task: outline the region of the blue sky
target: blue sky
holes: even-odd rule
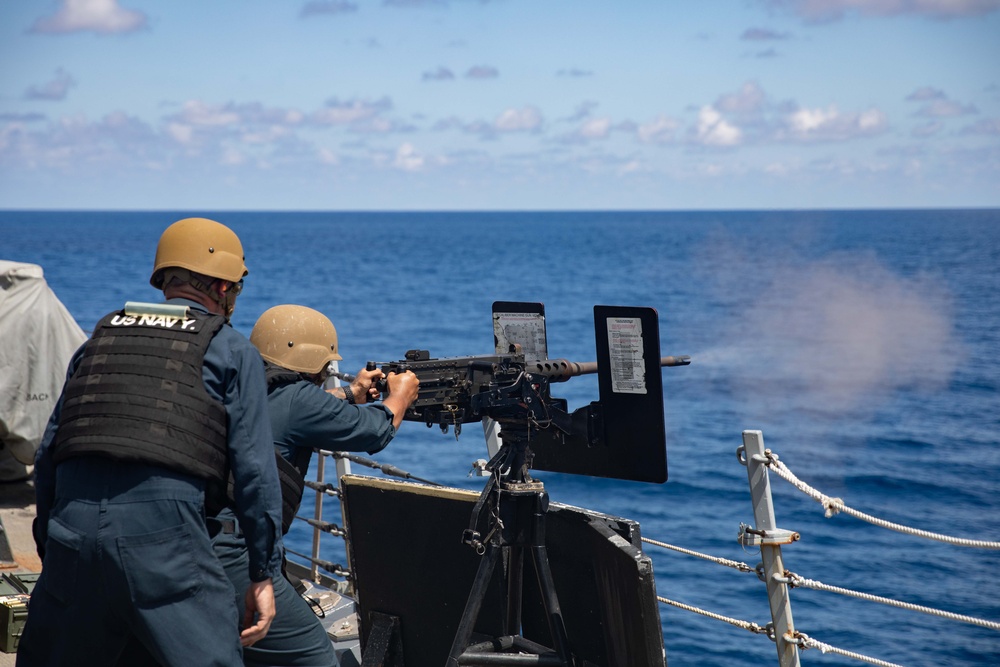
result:
[[[391,210],[848,208],[1000,206],[1000,0],[725,0],[708,2],[649,0],[325,0],[270,2],[263,0],[4,0],[0,10],[0,208]]]

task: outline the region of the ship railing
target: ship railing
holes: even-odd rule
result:
[[[338,453],[317,449],[316,475],[314,480],[305,479],[304,483],[306,488],[312,490],[315,494],[312,518],[296,514],[295,520],[309,526],[312,534],[310,553],[302,553],[285,546],[286,552],[297,557],[304,564],[291,560],[287,561],[288,569],[296,576],[324,586],[341,594],[352,594],[352,589],[349,562],[345,565],[322,558],[322,535],[326,534],[346,540],[346,532],[340,526],[324,519],[324,500],[330,497],[339,499],[341,495],[338,483],[340,475],[351,473],[351,461],[346,456],[337,456]],[[334,460],[332,481],[328,481],[328,458]],[[306,497],[304,493],[300,512],[306,507]]]
[[[777,527],[771,495],[769,475],[771,471],[822,505],[827,517],[842,513],[890,530],[962,547],[1000,549],[1000,542],[959,538],[890,522],[847,506],[842,499],[828,496],[800,480],[774,452],[764,447],[762,432],[744,430],[742,446],[737,449],[737,458],[747,469],[756,527],[740,525],[739,540],[744,547],[759,547],[762,562],[755,565],[702,553],[646,537],[641,540],[647,544],[705,560],[746,573],[752,573],[766,585],[772,620],[763,624],[722,615],[658,595],[661,603],[723,622],[759,635],[765,635],[777,645],[780,667],[799,667],[799,650],[812,648],[881,667],[902,667],[898,664],[834,646],[816,639],[796,628],[793,621],[789,592],[790,588],[802,588],[833,593],[1000,631],[1000,622],[992,621],[832,585],[804,577],[785,568],[780,546],[798,541],[800,534]],[[314,518],[295,517],[311,526],[313,535],[311,554],[289,551],[309,563],[308,578],[342,593],[352,593],[350,562],[346,566],[321,559],[321,537],[324,532],[346,540],[345,532],[338,526],[323,520],[324,499],[328,497],[341,498],[337,482],[341,475],[351,473],[352,462],[387,474],[431,484],[391,465],[383,464],[354,454],[317,449],[316,480],[307,480],[306,485],[315,492]],[[334,461],[332,482],[328,481],[328,460]]]
[[[421,478],[390,464],[386,464],[349,452],[313,449],[318,456],[315,480],[305,480],[305,486],[315,492],[315,499],[313,517],[295,516],[295,520],[308,524],[312,531],[312,542],[310,554],[301,553],[286,547],[286,551],[309,563],[307,579],[334,589],[339,593],[352,593],[352,583],[348,550],[345,550],[348,564],[342,565],[322,558],[321,549],[322,544],[321,537],[324,533],[347,540],[346,530],[334,523],[324,520],[324,500],[328,497],[340,499],[339,477],[352,472],[352,463],[379,471],[385,475],[414,481],[433,486],[440,486],[435,482]],[[328,470],[327,459],[334,461],[333,482],[327,481]],[[332,575],[342,579],[330,579],[328,575]],[[296,571],[297,576],[302,576],[302,571]]]
[[[730,624],[756,634],[766,635],[777,645],[780,667],[799,666],[799,649],[817,648],[822,653],[831,653],[863,662],[884,667],[901,667],[894,663],[836,647],[813,638],[794,627],[788,590],[798,587],[830,592],[1000,631],[1000,623],[831,585],[803,577],[784,568],[780,547],[798,540],[799,534],[776,527],[768,474],[770,470],[824,506],[827,518],[841,512],[884,528],[957,546],[1000,550],[1000,543],[954,537],[889,522],[849,507],[839,498],[829,497],[803,482],[770,450],[764,448],[762,432],[758,431],[744,431],[743,444],[737,451],[739,462],[746,466],[757,528],[740,525],[739,540],[744,546],[760,547],[762,562],[755,566],[698,552],[648,538],[641,538],[645,543],[699,558],[746,573],[753,573],[766,584],[771,612],[771,621],[763,625],[753,622],[729,617],[659,596],[658,600],[665,604]]]

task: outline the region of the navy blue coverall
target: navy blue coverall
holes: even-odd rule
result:
[[[77,456],[54,465],[52,447],[63,403],[60,397],[36,456],[36,542],[43,557],[43,570],[30,599],[28,619],[18,650],[17,666],[62,665],[114,665],[129,639],[143,645],[161,665],[177,667],[242,665],[237,607],[233,604],[234,589],[213,550],[204,517],[205,480],[158,466],[117,461],[103,456]],[[280,495],[267,410],[265,381],[260,355],[244,336],[225,324],[211,341],[205,354],[202,375],[207,393],[224,404],[227,422],[228,460],[234,478],[236,506],[248,549],[245,578],[281,580]],[[206,312],[199,304],[181,298],[166,301]],[[70,363],[67,378],[72,375],[80,361],[82,347]]]
[[[375,452],[384,448],[394,436],[393,414],[380,403],[360,406],[352,405],[306,380],[275,386],[269,393],[268,403],[275,448],[305,476],[314,448]],[[329,667],[335,660],[331,643],[313,610],[282,576],[274,580],[276,616],[266,637],[244,651],[244,664],[253,667]],[[235,587],[237,604],[243,609],[243,594],[248,586],[246,561],[247,549],[239,533],[220,533],[213,540],[216,553]]]

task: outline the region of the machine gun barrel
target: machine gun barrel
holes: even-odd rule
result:
[[[526,364],[526,370],[532,374],[545,376],[552,382],[563,382],[580,375],[591,374],[598,372],[598,362],[575,362],[564,359],[547,359],[545,360],[531,361]],[[690,365],[690,356],[686,355],[666,356],[660,358],[660,367],[666,367]]]
[[[404,419],[408,421],[420,421],[429,425],[438,424],[444,431],[449,426],[455,426],[457,435],[461,424],[480,420],[490,412],[501,411],[500,403],[515,405],[521,401],[516,390],[507,396],[503,390],[519,386],[522,378],[535,377],[543,386],[534,385],[533,392],[540,392],[537,397],[544,403],[556,406],[566,403],[560,399],[551,399],[548,393],[548,385],[581,375],[598,373],[598,362],[575,362],[563,359],[525,360],[519,350],[506,354],[443,358],[432,358],[427,350],[409,350],[403,360],[392,362],[367,362],[367,370],[379,369],[386,374],[413,371],[420,381],[417,399],[407,410]],[[690,364],[690,357],[686,355],[660,357],[660,366],[682,366]],[[382,378],[375,385],[380,392],[387,393],[387,378]],[[340,375],[345,381],[350,376]]]

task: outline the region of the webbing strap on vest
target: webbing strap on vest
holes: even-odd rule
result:
[[[287,534],[298,511],[304,492],[305,484],[303,475],[289,462],[281,455],[279,450],[275,447],[275,458],[281,492],[282,506],[282,535]],[[212,493],[206,493],[206,512],[209,517],[214,516],[225,507],[235,507],[234,480],[231,474],[224,495],[217,485],[211,484]]]
[[[304,478],[300,472],[276,450],[276,460],[282,498],[282,534],[287,534],[301,503],[305,487]]]

